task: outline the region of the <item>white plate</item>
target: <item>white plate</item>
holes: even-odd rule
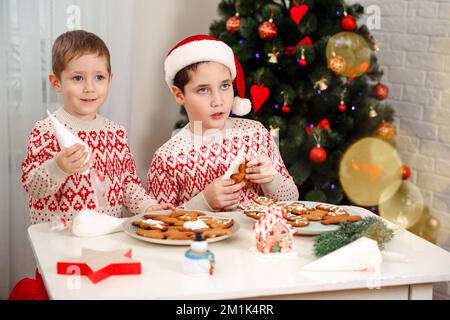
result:
[[[131,217],[123,222],[122,226],[125,233],[130,236],[137,239],[148,242],[153,243],[167,245],[182,246],[186,246],[191,244],[191,240],[179,240],[157,239],[149,238],[140,236],[135,233],[139,228],[132,225],[132,222],[138,220],[143,220],[145,215],[151,214],[154,215],[168,215],[172,212],[169,210],[164,211],[157,211],[145,213]],[[207,242],[211,243],[224,240],[234,235],[240,228],[238,224],[234,218],[234,225],[229,229],[233,232],[229,235],[225,235],[213,238],[207,238]],[[213,216],[209,213],[203,212],[209,216]]]
[[[339,225],[324,225],[319,221],[310,221],[310,225],[303,227],[296,227],[297,231],[296,235],[317,235],[323,233],[335,231],[339,229]],[[344,209],[351,215],[358,215],[362,218],[371,215],[371,213],[365,210],[357,210],[364,208],[360,208],[351,206],[343,206],[343,210]],[[277,203],[282,204],[295,202],[299,202],[304,203],[306,207],[310,208],[314,208],[317,204],[325,204],[325,203],[318,202],[304,201],[298,200],[300,201],[281,201]]]

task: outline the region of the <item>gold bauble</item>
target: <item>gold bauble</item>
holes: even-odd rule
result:
[[[427,229],[429,230],[436,231],[440,226],[440,221],[433,217],[430,217],[427,222],[426,225]]]
[[[376,132],[378,136],[384,139],[389,140],[393,138],[396,132],[395,127],[392,123],[386,122],[383,121],[383,122],[379,127]]]
[[[340,75],[341,74],[345,72],[347,65],[345,60],[343,57],[336,55],[335,55],[328,59],[328,68],[335,73]]]

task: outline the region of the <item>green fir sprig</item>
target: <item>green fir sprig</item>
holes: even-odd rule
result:
[[[335,231],[318,235],[315,239],[314,248],[314,253],[316,257],[321,257],[346,245],[364,236],[377,241],[380,250],[384,249],[385,244],[393,238],[394,232],[380,219],[376,217],[367,217],[356,223],[347,222],[341,224],[339,229]]]

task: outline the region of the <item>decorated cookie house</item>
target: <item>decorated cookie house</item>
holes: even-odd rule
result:
[[[297,231],[294,227],[290,225],[284,217],[285,213],[285,209],[283,208],[270,205],[266,208],[265,212],[260,220],[256,222],[253,228],[256,236],[256,243],[257,251],[265,254],[270,253],[283,252],[288,252],[292,250],[293,238],[294,233]]]

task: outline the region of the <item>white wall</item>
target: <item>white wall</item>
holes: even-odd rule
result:
[[[379,59],[385,73],[383,80],[390,88],[390,96],[387,101],[395,108],[398,133],[396,139],[397,147],[404,163],[410,166],[412,170],[411,180],[422,192],[426,205],[430,210],[430,214],[439,219],[441,225],[438,235],[437,244],[450,251],[450,89],[450,0],[411,0],[407,1],[377,0],[360,0],[355,1],[366,7],[370,5],[377,5],[381,10],[381,28],[372,33],[380,43]],[[443,298],[450,299],[450,283],[443,283],[435,286],[435,298]]]
[[[184,1],[174,0],[158,1],[136,0],[136,21],[134,62],[133,75],[133,97],[131,127],[129,128],[130,142],[134,154],[136,158],[138,173],[145,183],[147,171],[153,155],[157,148],[169,139],[176,121],[181,118],[178,107],[172,97],[168,87],[164,80],[163,62],[167,53],[177,42],[190,35],[199,33],[208,34],[211,22],[218,18],[217,11],[219,0],[194,0]]]

